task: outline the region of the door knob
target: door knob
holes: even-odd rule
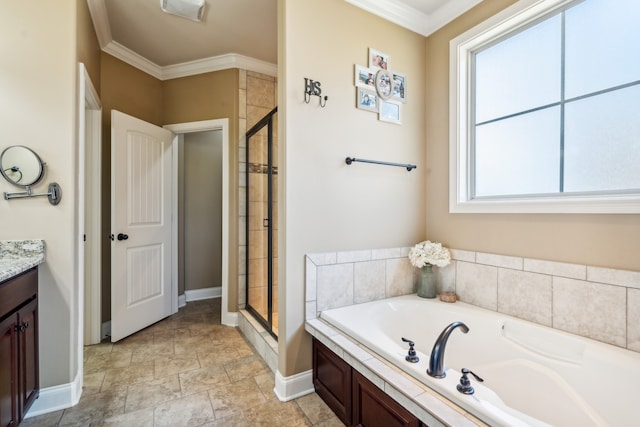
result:
[[[127,240],[129,236],[127,234],[119,233],[117,236],[118,241]]]

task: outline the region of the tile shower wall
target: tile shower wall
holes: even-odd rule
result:
[[[239,70],[239,177],[239,221],[238,292],[238,308],[243,309],[246,305],[246,260],[247,250],[246,227],[247,217],[246,194],[248,184],[246,180],[246,159],[247,153],[246,132],[277,105],[277,85],[275,77],[244,70]],[[277,284],[274,284],[273,292],[277,294]],[[273,262],[277,267],[277,257]],[[278,148],[274,144],[274,151]],[[277,310],[277,305],[273,310]]]
[[[448,267],[438,269],[440,291],[455,291],[460,301],[621,347],[640,352],[640,272],[613,269],[452,249],[452,262]],[[383,250],[310,254],[306,258],[306,319],[315,318],[323,310],[415,292],[416,269],[412,267],[407,258],[409,247]]]

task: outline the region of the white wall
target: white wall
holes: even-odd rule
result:
[[[280,322],[279,331],[279,371],[284,377],[310,369],[310,341],[304,332],[304,254],[309,253],[411,245],[425,236],[425,199],[427,170],[425,166],[425,38],[367,13],[340,0],[313,2],[294,0],[279,0],[279,105],[283,107],[279,116],[280,142],[279,159],[279,243]],[[378,121],[376,114],[356,109],[356,89],[354,85],[354,64],[367,66],[369,46],[390,55],[390,69],[407,74],[408,102],[403,107],[402,126]],[[322,82],[322,95],[328,95],[326,108],[319,107],[317,96],[308,105],[304,101],[304,77]],[[347,166],[344,159],[348,156],[396,162],[417,164],[419,169],[409,172],[405,169],[359,163]]]
[[[39,2],[36,8],[31,2],[5,1],[0,4],[0,121],[1,134],[0,149],[13,144],[25,145],[35,150],[47,164],[44,180],[34,188],[34,193],[46,192],[48,183],[54,181],[60,184],[63,194],[61,203],[56,206],[50,205],[46,197],[23,200],[0,200],[0,239],[44,239],[46,261],[40,268],[39,290],[40,346],[43,351],[40,358],[40,386],[47,387],[71,382],[78,368],[77,351],[77,318],[82,314],[70,315],[77,310],[78,299],[75,255],[77,248],[75,230],[77,220],[76,209],[76,66],[75,36],[76,18],[76,3],[71,1]],[[0,192],[16,191],[17,188],[0,179]]]

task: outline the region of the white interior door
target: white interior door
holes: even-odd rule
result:
[[[120,112],[112,110],[112,140],[111,177],[112,227],[111,296],[112,300],[111,319],[111,341],[115,342],[152,324],[172,314],[172,229],[171,218],[173,193],[172,186],[172,132]]]

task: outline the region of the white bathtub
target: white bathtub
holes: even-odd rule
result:
[[[447,398],[491,425],[502,426],[606,426],[611,427],[640,426],[640,354],[459,302],[452,304],[418,297],[414,294],[324,311],[320,314],[322,318]],[[449,336],[444,359],[446,378],[436,379],[426,374],[430,353],[434,342],[442,330],[453,321],[463,321],[470,330],[466,335],[458,328]],[[466,396],[456,390],[462,368],[468,368],[485,380],[483,384],[470,377],[475,394]],[[405,361],[408,346],[401,341],[402,337],[414,340],[420,361],[415,364]]]

